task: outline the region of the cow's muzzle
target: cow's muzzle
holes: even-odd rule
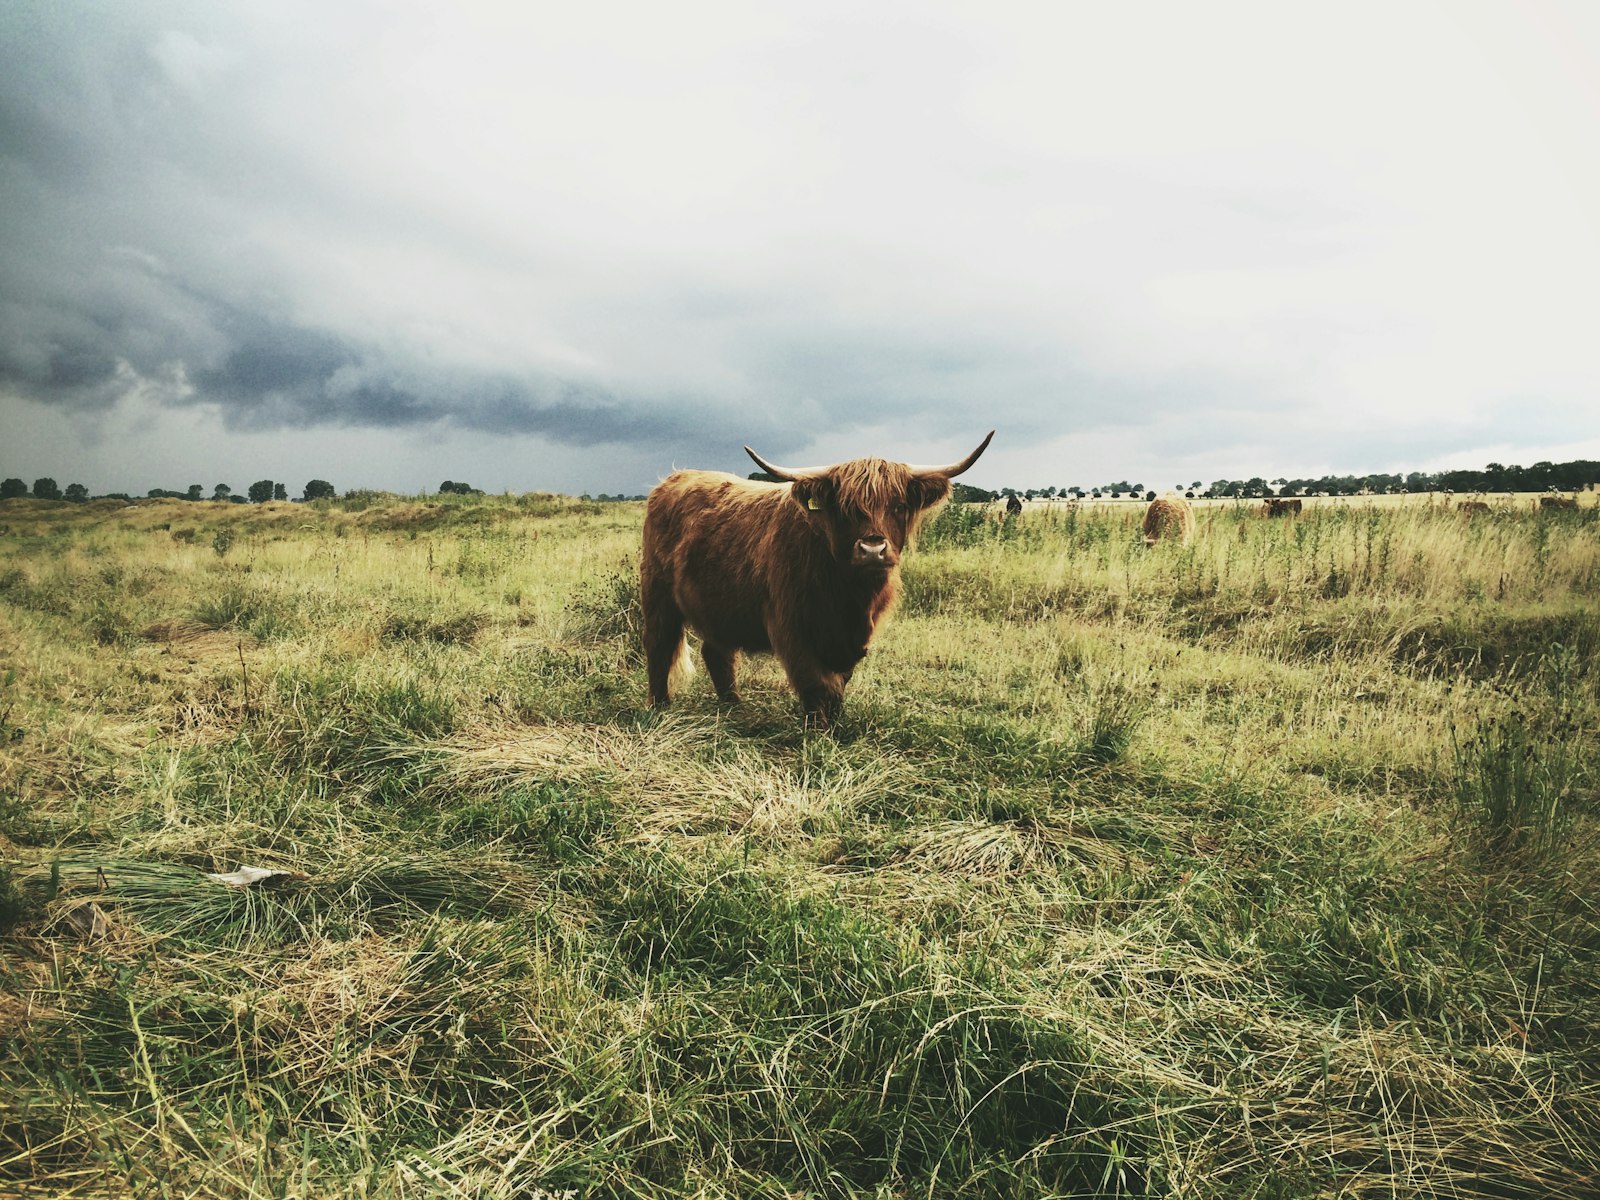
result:
[[[852,564],[857,567],[881,569],[888,569],[897,565],[898,556],[884,537],[862,537],[855,544],[852,560]]]

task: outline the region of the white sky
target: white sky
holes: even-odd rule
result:
[[[19,0],[0,15],[0,475],[81,480],[96,492],[277,479],[416,490],[452,477],[492,490],[641,491],[676,464],[746,470],[744,442],[779,460],[814,462],[874,452],[919,462],[960,457],[992,426],[1000,430],[972,482],[1035,486],[1466,466],[1600,455],[1600,5],[1581,0],[1388,0],[1384,3],[726,4],[84,4]]]

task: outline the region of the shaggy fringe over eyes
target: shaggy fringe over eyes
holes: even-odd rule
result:
[[[937,481],[916,478],[906,464],[875,458],[864,458],[839,464],[830,470],[836,501],[842,508],[851,508],[880,517],[887,516],[894,505],[904,503],[911,508],[905,523],[905,542],[912,545],[923,523],[949,495],[948,480],[941,495]]]
[[[864,458],[839,464],[829,472],[833,481],[837,502],[842,506],[874,514],[885,513],[893,504],[907,499],[912,479],[911,473],[904,464],[890,462],[879,458]]]

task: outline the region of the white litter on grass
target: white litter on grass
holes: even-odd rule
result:
[[[212,881],[234,887],[248,887],[272,878],[291,874],[285,870],[264,868],[249,866],[243,866],[233,873],[206,873],[205,877]]]

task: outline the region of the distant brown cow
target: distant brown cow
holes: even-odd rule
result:
[[[1163,498],[1150,501],[1144,515],[1142,528],[1146,545],[1153,547],[1158,541],[1175,540],[1181,545],[1188,545],[1192,539],[1194,531],[1194,517],[1192,508],[1183,498]]]
[[[773,652],[781,662],[810,722],[825,728],[837,718],[847,683],[897,596],[900,555],[928,514],[948,498],[953,478],[970,468],[993,438],[992,430],[969,456],[946,467],[915,467],[871,457],[806,470],[777,467],[745,447],[752,460],[783,483],[752,482],[719,472],[688,470],[669,475],[649,495],[643,535],[641,593],[650,701],[655,708],[669,703],[669,677],[686,659],[685,626],[701,636],[703,658],[719,698],[736,702],[735,669],[738,652]]]
[[[1578,506],[1576,498],[1557,495],[1545,495],[1538,497],[1537,510],[1576,510]]]
[[[1265,500],[1263,512],[1267,517],[1286,516],[1297,516],[1302,512],[1303,504],[1300,498],[1270,498]]]
[[[1467,500],[1457,504],[1457,512],[1469,518],[1481,514],[1487,514],[1491,512],[1489,504],[1483,501]]]

